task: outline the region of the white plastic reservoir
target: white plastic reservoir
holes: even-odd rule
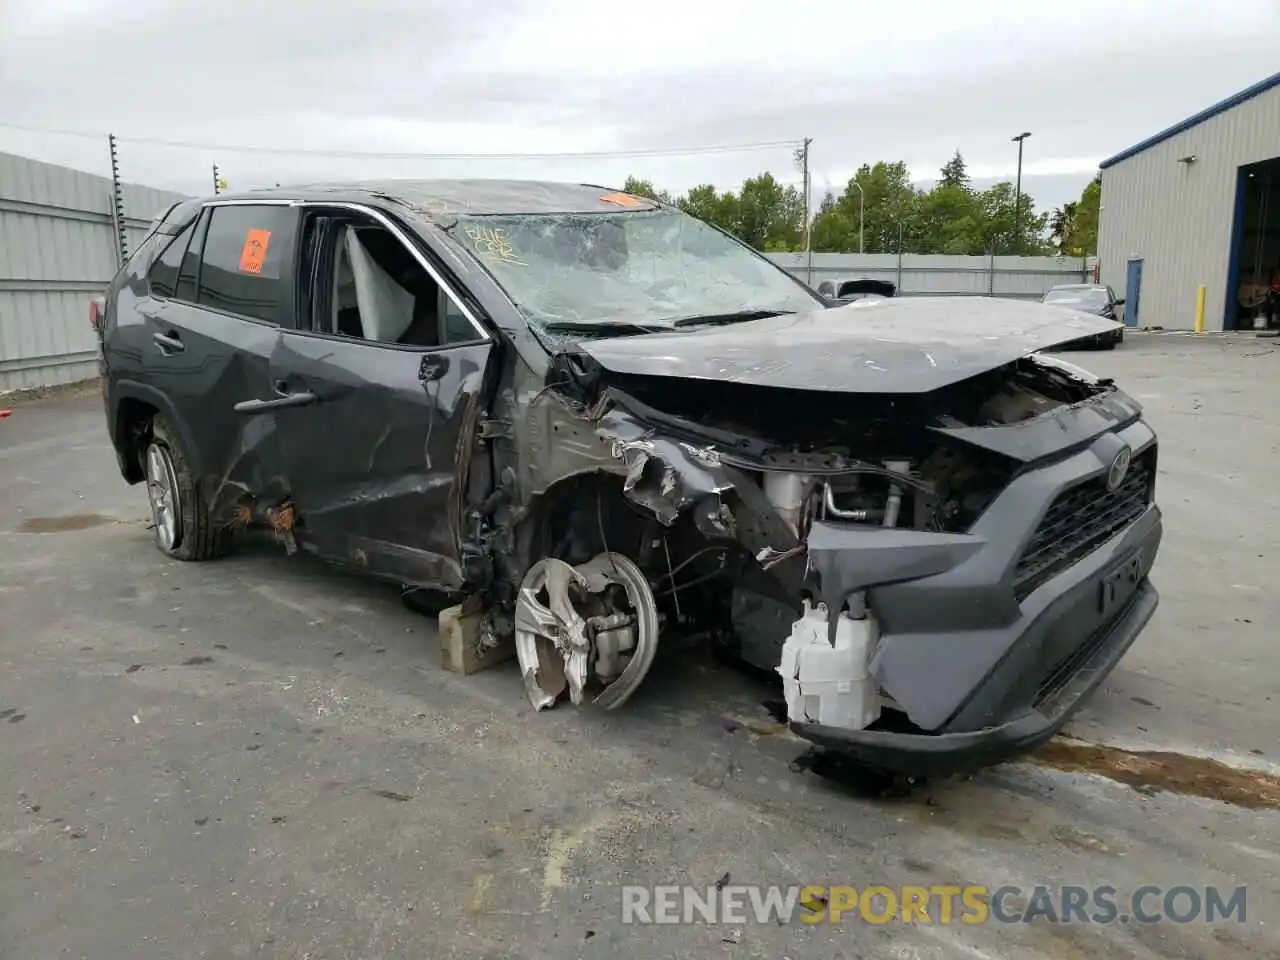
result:
[[[879,717],[880,699],[867,666],[879,640],[878,624],[869,610],[856,620],[843,611],[838,618],[834,647],[828,640],[828,613],[825,604],[813,606],[806,600],[801,618],[794,623],[790,635],[784,644],[778,670],[783,679],[789,719],[794,722],[805,722],[856,730],[863,729]]]

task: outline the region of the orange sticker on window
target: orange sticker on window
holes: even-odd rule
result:
[[[629,194],[618,192],[603,195],[600,199],[603,202],[611,203],[625,207],[634,208],[643,206],[645,202],[640,198]]]
[[[239,271],[256,274],[261,273],[266,257],[272,231],[250,228],[246,233],[239,260]]]

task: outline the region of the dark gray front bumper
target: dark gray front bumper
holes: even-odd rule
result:
[[[1030,699],[1030,703],[999,724],[971,730],[945,730],[935,733],[906,733],[872,729],[856,731],[813,724],[791,723],[792,731],[818,745],[844,753],[871,765],[914,775],[939,776],[969,771],[1004,761],[1039,746],[1056,734],[1123,657],[1157,608],[1159,595],[1150,580],[1143,578],[1118,616],[1102,630],[1086,635],[1077,652],[1040,682],[1030,697],[1025,696],[1027,681],[1038,676],[1035,667],[1050,635],[1080,636],[1090,618],[1077,608],[1087,606],[1101,580],[1092,580],[1063,598],[1062,610],[1029,626],[1018,642],[1018,653],[1008,665],[992,673],[974,693],[977,698],[1006,702],[1014,692],[1025,691],[1014,699]]]
[[[1119,432],[1099,436],[1087,449],[1016,478],[965,536],[911,531],[869,531],[824,524],[810,538],[810,565],[818,572],[823,598],[835,609],[848,591],[865,585],[883,634],[870,668],[879,685],[911,722],[889,729],[885,721],[861,732],[797,723],[792,729],[805,738],[884,767],[915,773],[945,773],[987,765],[1032,747],[1052,736],[1123,657],[1155,610],[1159,597],[1148,577],[1162,539],[1161,511],[1151,503],[1131,522],[1022,596],[1015,588],[1018,563],[1050,506],[1062,492],[1098,479],[1124,441],[1154,469],[1154,435],[1140,420]]]

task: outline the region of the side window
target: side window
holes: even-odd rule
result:
[[[183,257],[177,279],[175,299],[196,303],[201,258],[210,218],[211,211],[206,209],[197,222]]]
[[[171,239],[158,258],[152,265],[148,275],[150,291],[156,297],[171,298],[175,296],[180,265],[194,228],[194,223]]]
[[[478,339],[474,328],[409,248],[398,237],[375,222],[361,219],[333,218],[325,231],[328,241],[314,253],[318,274],[310,327],[317,331],[380,343],[433,347]],[[319,218],[312,223],[318,225],[324,221]]]
[[[444,319],[444,338],[446,345],[478,340],[479,336],[474,326],[456,303],[441,291],[441,313]]]
[[[293,254],[298,212],[292,207],[276,205],[226,205],[211,207],[199,272],[198,301],[201,305],[277,324],[291,305],[283,273]]]

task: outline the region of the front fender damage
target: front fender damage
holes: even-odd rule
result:
[[[796,535],[770,506],[757,479],[739,467],[724,462],[715,444],[696,442],[645,419],[643,405],[616,391],[607,391],[590,407],[581,406],[557,393],[540,390],[525,409],[530,434],[553,441],[525,454],[522,473],[534,495],[521,512],[521,519],[532,519],[554,499],[558,487],[583,478],[612,478],[612,506],[585,504],[580,511],[581,538],[595,542],[596,553],[574,562],[546,553],[533,554],[515,593],[513,624],[517,656],[531,703],[539,710],[553,706],[565,693],[574,705],[588,701],[611,709],[625,702],[644,678],[656,654],[659,632],[689,618],[684,603],[687,582],[723,578],[746,563],[764,571],[753,558],[759,553],[778,565],[772,593],[795,610],[803,571]],[[620,519],[643,525],[642,537],[613,537],[608,533]],[[627,541],[626,552],[616,549],[616,540]],[[588,698],[588,687],[600,688],[598,694]],[[687,568],[698,575],[679,576]],[[673,543],[682,551],[673,557]]]
[[[717,498],[734,488],[735,482],[730,470],[722,465],[719,454],[712,447],[700,447],[663,436],[653,429],[643,426],[622,410],[614,408],[597,421],[597,433],[609,443],[612,456],[626,467],[622,490],[629,500],[652,513],[665,526],[671,526],[686,509],[709,497]]]

